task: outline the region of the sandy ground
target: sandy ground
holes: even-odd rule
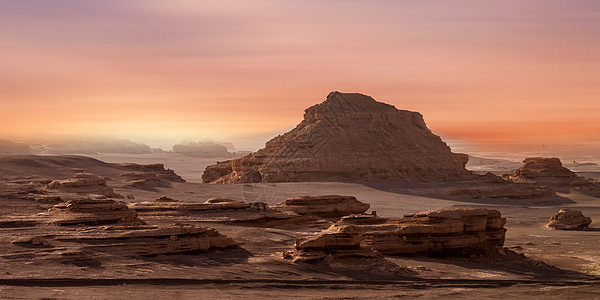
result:
[[[487,202],[483,200],[451,200],[433,195],[421,196],[402,192],[407,186],[342,183],[300,183],[212,185],[187,182],[151,191],[115,185],[115,192],[135,195],[133,202],[151,200],[164,196],[187,201],[202,202],[211,197],[223,197],[249,201],[262,201],[273,204],[291,196],[329,194],[353,195],[367,204],[381,216],[395,217],[414,212],[451,207],[486,207],[500,210],[507,219],[506,247],[535,260],[539,260],[556,268],[539,267],[508,262],[474,261],[451,259],[388,257],[391,261],[410,270],[410,274],[381,275],[349,273],[314,265],[296,265],[281,259],[282,252],[291,249],[295,239],[310,236],[319,231],[314,228],[264,228],[207,223],[191,219],[185,221],[213,227],[241,244],[239,249],[203,254],[149,257],[107,257],[100,266],[63,264],[46,260],[0,260],[0,299],[124,299],[163,298],[186,299],[198,298],[215,299],[254,298],[301,299],[442,298],[470,299],[480,297],[492,299],[521,298],[564,299],[568,297],[600,299],[600,226],[593,222],[590,231],[557,231],[545,229],[545,225],[550,216],[565,207],[578,209],[594,220],[600,220],[600,199],[578,194],[561,194],[575,203],[560,205],[543,205],[524,201]],[[155,161],[153,157],[139,157],[135,160],[128,156],[114,157],[112,161],[128,161],[146,163],[162,162],[181,173],[192,174],[204,161],[187,163],[187,157],[165,156],[163,161]],[[0,215],[27,215],[45,211],[48,207],[25,200],[0,200]],[[14,238],[32,234],[31,228],[0,228],[0,252],[7,253],[16,249],[10,243]],[[140,217],[150,224],[164,224],[178,221],[168,216],[158,217],[141,213]],[[414,189],[429,189],[428,185],[419,185]]]

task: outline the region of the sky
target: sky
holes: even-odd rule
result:
[[[394,0],[363,1],[353,0],[264,0],[244,1],[222,0],[115,0],[93,1],[67,0],[0,0],[0,136],[12,137],[57,134],[91,135],[100,134],[152,143],[185,139],[212,139],[231,142],[243,148],[256,148],[271,136],[287,131],[301,121],[304,109],[320,102],[332,91],[359,92],[402,109],[422,112],[430,129],[444,138],[498,147],[519,144],[600,144],[600,0],[424,0],[420,1]]]

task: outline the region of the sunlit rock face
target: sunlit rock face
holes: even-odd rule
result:
[[[592,222],[591,218],[584,216],[581,211],[577,210],[569,209],[561,209],[558,213],[550,218],[547,228],[558,230],[584,230],[589,229],[589,226]]]
[[[223,162],[207,167],[203,175],[203,181],[209,183],[270,182],[321,181],[415,181],[419,182],[460,180],[473,177],[464,167],[468,159],[467,155],[452,153],[450,148],[436,135],[428,129],[420,113],[397,109],[393,106],[379,102],[368,96],[356,93],[331,92],[323,103],[312,106],[305,111],[304,120],[292,130],[267,142],[265,148],[242,158]]]

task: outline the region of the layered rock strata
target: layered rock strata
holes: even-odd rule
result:
[[[303,240],[296,240],[293,251],[284,252],[283,258],[292,260],[295,263],[325,263],[331,268],[373,273],[396,273],[405,271],[397,265],[387,260],[379,253],[371,248],[361,246],[361,233],[359,229],[354,226],[344,226],[342,227],[333,227],[313,237]]]
[[[407,215],[401,218],[395,219],[380,218],[374,215],[352,216],[345,217],[331,227],[355,226],[362,234],[362,246],[371,247],[379,252],[384,254],[406,256],[416,255],[437,256],[457,255],[461,256],[473,254],[484,253],[491,247],[503,245],[506,231],[503,227],[506,221],[497,210],[481,209],[443,209]]]
[[[563,166],[559,158],[532,157],[524,159],[524,165],[512,172],[502,175],[506,179],[515,182],[524,182],[547,186],[553,189],[560,191],[568,192],[572,190],[596,197],[600,197],[600,181],[595,179],[587,178],[580,176]]]
[[[354,214],[361,214],[368,210],[370,206],[369,204],[361,202],[352,196],[328,195],[323,195],[319,196],[306,196],[289,198],[284,201],[273,206],[273,208],[286,211],[292,211],[299,214],[310,214],[325,217],[339,217]]]
[[[70,200],[63,203],[59,203],[49,210],[47,214],[52,217],[49,223],[56,225],[75,225],[79,224],[92,225],[98,225],[116,223],[142,224],[143,222],[138,218],[135,210],[129,208],[125,202],[117,201],[110,199],[80,199],[76,200]]]
[[[105,178],[89,173],[76,173],[73,177],[63,180],[55,180],[49,183],[46,188],[52,190],[56,190],[67,193],[88,194],[92,194],[99,195],[111,198],[122,198],[122,196],[114,192],[113,188],[107,186]]]
[[[420,113],[397,109],[393,106],[379,102],[368,96],[356,93],[331,92],[323,103],[308,108],[305,112],[303,121],[292,130],[267,142],[265,148],[239,159],[225,161],[207,167],[202,177],[204,183],[285,182],[310,181],[452,181],[472,178],[471,173],[464,168],[469,156],[462,154],[455,154],[440,138],[429,130]]]

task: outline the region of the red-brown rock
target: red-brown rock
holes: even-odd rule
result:
[[[265,148],[242,158],[223,162],[207,167],[202,177],[204,183],[284,182],[311,181],[450,181],[471,178],[472,174],[464,168],[468,159],[467,155],[452,153],[449,147],[427,127],[420,113],[397,109],[393,106],[376,101],[372,98],[361,94],[332,92],[323,103],[310,107],[305,111],[304,120],[292,130],[267,142]]]

